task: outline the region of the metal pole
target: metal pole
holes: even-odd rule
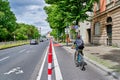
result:
[[[68,42],[67,44],[68,38],[68,30],[66,26],[66,46],[68,46]]]
[[[49,50],[48,57],[48,80],[52,80],[52,40],[50,40]]]
[[[66,37],[67,40],[66,41],[66,46],[68,46],[68,34],[66,34],[67,39]]]

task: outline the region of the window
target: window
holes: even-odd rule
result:
[[[96,35],[100,35],[100,22],[96,22],[94,28],[94,34]]]
[[[108,23],[112,22],[112,18],[110,17],[107,18],[107,23]]]

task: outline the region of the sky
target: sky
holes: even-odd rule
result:
[[[44,20],[47,18],[47,14],[45,12],[43,8],[45,8],[43,7],[47,5],[45,4],[44,0],[7,0],[10,2],[11,12],[12,10],[15,15],[17,19],[17,22],[21,22],[19,23],[23,22],[21,23],[31,24],[39,28],[41,28],[41,34],[45,34],[50,31],[51,31],[51,30],[47,21]]]

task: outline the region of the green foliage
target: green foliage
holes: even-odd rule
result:
[[[40,38],[39,32],[37,28],[34,27],[33,30],[34,28],[33,37],[34,38],[36,39]]]
[[[0,11],[0,21],[1,21],[5,14],[3,13],[5,12]]]
[[[45,0],[46,3],[51,4],[55,4],[60,1],[62,0]]]
[[[1,28],[0,31],[0,41],[2,38],[4,42],[6,39],[6,37],[9,37],[7,36],[9,33],[6,28]],[[4,34],[3,35],[3,33],[4,33]]]
[[[55,39],[57,39],[57,30],[55,29],[54,28],[50,34],[50,35],[54,36]]]
[[[76,34],[75,29],[71,29],[70,32],[73,39],[76,39]]]
[[[14,14],[10,9],[9,2],[6,0],[2,0],[0,4],[1,5],[0,10],[3,14],[4,12],[4,16],[3,16],[0,21],[0,25],[3,25],[5,29],[6,28],[9,32],[13,32],[16,28],[16,18]]]
[[[18,29],[15,30],[17,31],[14,31],[13,35],[15,35],[17,40],[22,40],[34,38],[35,40],[35,38],[39,38],[40,34],[39,36],[39,31],[38,30],[35,26],[22,23],[19,23],[18,25]]]
[[[46,11],[46,12],[48,15],[47,21],[49,22],[51,28],[54,29],[56,28],[61,29],[59,28],[64,28],[64,24],[65,26],[64,21],[65,17],[62,15],[65,13],[60,12],[59,7],[58,9],[57,5],[51,5],[53,6],[49,6],[44,8]]]
[[[63,29],[65,28],[66,24],[65,17],[66,17],[64,13],[65,12],[60,12],[60,11],[57,5],[51,5],[53,6],[49,6],[44,8],[46,11],[46,12],[48,15],[47,21],[49,22],[51,28],[54,29],[52,33],[52,35],[56,38],[62,34],[63,31],[64,33]],[[56,33],[55,34],[55,32],[56,32]]]
[[[3,32],[0,32],[1,38],[0,36],[0,41],[6,40],[6,39],[10,40],[12,35],[11,33],[16,29],[16,18],[12,11],[11,12],[8,0],[0,0],[0,7],[1,5],[0,10],[0,26],[1,24],[0,30]],[[9,39],[8,37],[9,35]]]

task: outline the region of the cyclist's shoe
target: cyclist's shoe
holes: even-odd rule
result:
[[[87,69],[83,66],[84,67],[80,70],[84,71]]]
[[[76,67],[79,67],[79,63],[76,63]]]

